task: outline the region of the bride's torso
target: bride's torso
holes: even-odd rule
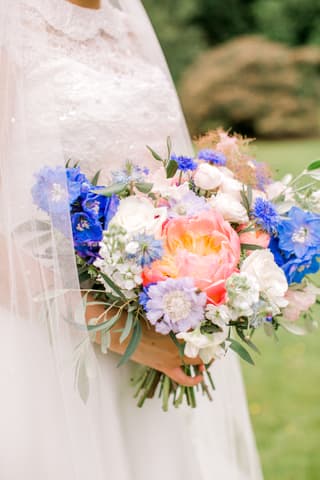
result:
[[[41,139],[45,138],[58,128],[64,157],[79,162],[89,175],[102,168],[105,173],[116,168],[127,159],[150,165],[151,159],[144,145],[149,144],[156,150],[163,151],[167,135],[176,141],[177,148],[186,150],[190,148],[187,137],[178,100],[164,63],[158,52],[153,59],[145,53],[142,40],[144,32],[137,32],[134,26],[134,20],[127,12],[104,0],[100,10],[91,10],[72,5],[65,0],[22,0],[22,9],[24,32],[25,63],[30,94],[29,102],[31,114],[29,124],[32,143],[38,149],[45,148]]]

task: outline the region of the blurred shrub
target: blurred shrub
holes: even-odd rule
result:
[[[188,68],[182,80],[180,92],[185,113],[192,133],[197,134],[216,127],[232,128],[241,133],[262,137],[279,138],[294,136],[311,136],[319,133],[318,111],[317,102],[319,98],[319,87],[320,49],[313,47],[292,49],[282,44],[272,42],[257,36],[245,36],[203,53],[193,65]]]

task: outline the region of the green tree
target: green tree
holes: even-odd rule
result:
[[[178,82],[182,73],[188,65],[192,63],[194,59],[207,45],[205,38],[205,33],[200,24],[195,24],[194,19],[197,13],[197,0],[191,0],[163,0],[160,2],[157,0],[143,0],[144,5],[151,19],[165,54],[173,76],[174,80]]]
[[[257,30],[272,40],[280,41],[292,45],[320,44],[320,2],[317,0],[256,0],[252,7],[252,12],[256,22]]]

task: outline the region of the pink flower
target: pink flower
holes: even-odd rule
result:
[[[194,279],[196,287],[207,294],[209,303],[220,304],[226,300],[226,291],[225,282],[237,269],[240,257],[240,243],[238,235],[228,222],[223,219],[222,215],[214,210],[210,210],[193,217],[180,217],[169,220],[163,230],[163,237],[165,248],[165,255],[162,259],[153,263],[151,267],[144,269],[143,276],[144,285],[171,278],[190,277]]]
[[[270,241],[270,235],[267,233],[261,230],[257,230],[245,232],[239,234],[240,243],[243,244],[247,244],[259,246],[263,248],[268,248]],[[239,227],[239,231],[243,230],[248,226],[246,225],[242,225]],[[247,255],[249,255],[254,252],[248,250]]]
[[[300,315],[308,310],[316,301],[316,293],[310,288],[307,287],[303,290],[299,290],[289,289],[286,294],[285,298],[288,300],[289,304],[284,311],[284,315],[285,319],[293,322],[299,319]]]

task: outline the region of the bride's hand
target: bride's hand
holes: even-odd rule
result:
[[[182,361],[177,347],[169,336],[156,333],[153,328],[146,323],[142,325],[142,338],[138,347],[132,356],[132,360],[136,362],[153,368],[164,373],[177,383],[186,386],[195,386],[203,380],[203,376],[188,377],[181,368],[181,363],[197,365],[201,365],[202,361],[199,358],[193,359],[186,357]],[[120,329],[124,327],[125,321],[125,317],[120,319],[116,326],[111,331],[111,341],[110,350],[116,353],[120,354],[124,353],[129,342],[129,338],[120,345],[120,337],[121,333]],[[88,306],[86,312],[87,322],[92,318],[97,318],[102,312],[102,306]],[[96,339],[97,343],[100,343],[100,334],[97,332]]]

